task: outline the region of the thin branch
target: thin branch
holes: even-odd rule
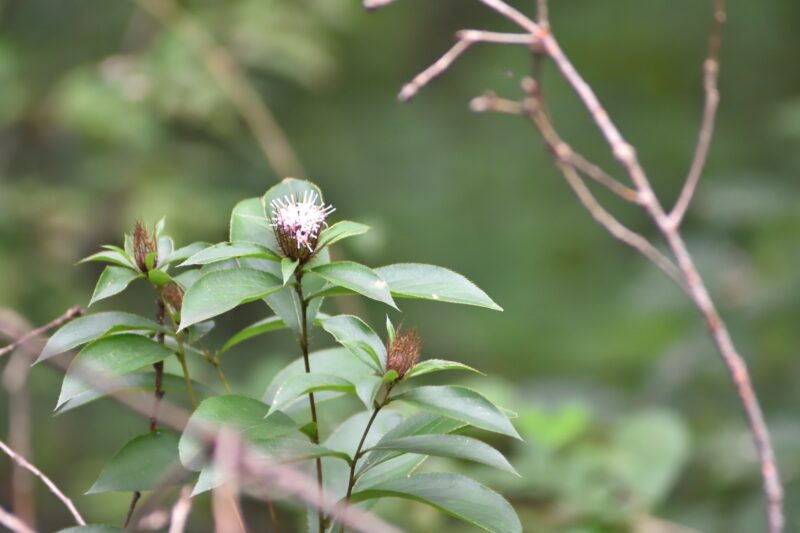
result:
[[[478,0],[482,3],[532,34],[540,33],[541,27],[522,13],[501,0]]]
[[[1,524],[13,533],[36,533],[25,522],[18,517],[4,509],[0,505],[0,524]]]
[[[720,66],[720,53],[723,29],[726,18],[725,0],[715,0],[712,27],[709,37],[707,57],[704,63],[704,77],[703,84],[705,96],[703,115],[693,158],[688,174],[678,199],[669,216],[670,225],[676,227],[680,225],[692,199],[706,163],[707,157],[714,132],[715,122],[719,101],[718,81]]]
[[[10,344],[0,349],[0,357],[1,357],[13,351],[33,339],[41,336],[51,330],[58,327],[75,318],[84,314],[83,308],[79,306],[74,306],[69,309],[63,314],[49,323],[44,325],[29,332]]]
[[[131,501],[123,523],[123,528],[127,530],[131,524],[136,508],[138,502],[141,497],[141,491],[133,491]]]
[[[457,40],[451,48],[429,67],[415,76],[410,82],[403,86],[398,96],[399,100],[405,102],[412,98],[426,85],[449,68],[455,60],[463,54],[473,44],[480,42],[499,44],[516,44],[529,46],[534,42],[530,34],[518,34],[489,32],[478,30],[461,30],[456,34]]]
[[[170,525],[168,533],[183,533],[185,529],[186,523],[192,507],[192,488],[189,484],[182,488],[180,497],[173,507],[170,516]]]
[[[217,436],[214,457],[214,467],[225,480],[212,490],[212,506],[215,531],[219,533],[244,533],[246,530],[239,501],[239,471],[240,457],[242,453],[242,443],[236,434],[224,429]]]
[[[537,0],[537,22],[540,26],[545,28],[549,28],[549,15],[548,0]]]
[[[0,439],[0,449],[14,461],[18,465],[27,470],[40,479],[57,498],[65,505],[79,525],[85,525],[86,523],[70,499],[44,474],[37,468],[26,460],[25,458],[18,454]]]
[[[172,0],[135,0],[136,4],[164,26],[175,31],[202,60],[206,68],[232,103],[258,143],[268,163],[280,178],[292,176],[305,177],[305,172],[288,139],[274,115],[264,102],[233,55],[224,47],[215,43],[213,38]]]

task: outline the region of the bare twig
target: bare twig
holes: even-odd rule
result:
[[[180,497],[174,506],[171,512],[169,533],[183,533],[185,529],[186,524],[192,505],[192,500],[191,496],[192,492],[192,488],[189,484],[182,488]]]
[[[13,533],[36,533],[25,522],[18,517],[4,509],[0,505],[0,524],[1,524]]]
[[[84,310],[79,306],[74,306],[69,309],[63,314],[49,323],[44,325],[29,332],[20,338],[8,345],[0,349],[0,357],[18,348],[27,342],[33,339],[41,336],[45,333],[64,324],[73,319],[84,314]]]
[[[303,177],[305,173],[301,164],[286,136],[272,112],[263,101],[232,54],[224,47],[215,43],[213,38],[172,0],[135,0],[138,6],[163,25],[175,31],[201,59],[209,72],[237,110],[255,138],[268,162],[279,178],[290,176]]]
[[[14,461],[15,463],[24,468],[40,479],[57,498],[65,505],[79,525],[85,525],[85,521],[75,507],[72,501],[44,474],[37,468],[16,452],[5,444],[1,439],[0,441],[0,449]]]
[[[607,143],[614,157],[625,171],[634,186],[637,202],[652,220],[664,239],[677,265],[680,282],[699,311],[728,370],[746,415],[761,466],[769,529],[770,533],[780,533],[784,527],[782,487],[767,427],[744,360],[734,347],[729,333],[714,304],[679,231],[679,224],[690,202],[704,165],[711,138],[718,100],[717,82],[722,28],[725,18],[724,0],[715,0],[714,21],[711,32],[704,81],[706,100],[698,143],[686,183],[673,213],[667,214],[658,199],[632,145],[626,141],[590,86],[577,71],[545,24],[539,24],[501,0],[478,0],[525,30],[530,34],[535,64],[540,53],[549,57],[567,83],[578,96]],[[653,254],[648,241],[640,241],[615,224],[612,217],[596,203],[575,170],[581,168],[590,178],[594,170],[576,161],[570,149],[553,132],[548,142],[557,164],[587,210],[613,235],[631,244],[665,271],[675,273],[671,268],[665,269],[661,253]],[[445,71],[469,46],[460,41],[434,64],[419,75],[412,94],[433,78]],[[532,118],[544,135],[549,132],[549,119],[544,112],[536,111]],[[546,0],[539,0],[540,18],[547,10]]]
[[[242,443],[236,434],[224,429],[217,436],[216,448],[214,455],[214,469],[225,480],[213,489],[212,498],[213,514],[215,531],[221,533],[244,533],[246,529],[244,523],[238,495],[239,489],[239,471],[240,457],[242,453]]]
[[[703,84],[705,96],[703,115],[693,158],[686,180],[675,205],[669,215],[669,225],[676,227],[680,225],[689,206],[704,168],[714,131],[715,122],[719,101],[718,78],[719,78],[720,52],[723,29],[726,17],[725,0],[715,0],[712,27],[709,37],[707,57],[704,63],[704,75]]]
[[[531,35],[490,32],[478,30],[462,30],[456,33],[457,41],[450,49],[428,68],[416,76],[402,88],[398,96],[399,100],[404,102],[409,100],[415,96],[421,88],[425,86],[436,77],[448,69],[452,64],[459,57],[473,44],[480,42],[499,44],[518,44],[530,46],[533,42]]]

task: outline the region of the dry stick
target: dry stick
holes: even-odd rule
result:
[[[39,337],[50,330],[56,328],[77,317],[82,315],[85,311],[79,306],[73,306],[59,317],[47,324],[33,330],[23,336],[10,344],[0,349],[0,357],[1,357],[21,346],[32,339]]]
[[[675,258],[689,293],[690,298],[704,319],[717,349],[730,373],[751,430],[761,467],[770,533],[780,533],[784,528],[783,505],[783,492],[767,427],[744,360],[734,347],[728,331],[718,312],[698,271],[673,218],[666,214],[654,192],[645,172],[638,160],[635,150],[623,137],[590,87],[570,62],[548,28],[541,26],[501,0],[478,0],[529,32],[534,42],[549,56],[569,85],[578,96],[608,144],[615,158],[626,172],[637,190],[640,204],[655,223]],[[442,62],[427,72],[427,82],[449,66],[449,62]],[[716,20],[724,20],[724,4],[718,3],[715,13]]]
[[[703,171],[706,161],[714,131],[715,121],[720,98],[718,87],[720,56],[723,29],[726,18],[725,0],[715,0],[712,28],[709,35],[708,51],[704,66],[704,75],[703,84],[705,96],[703,115],[696,146],[690,169],[678,199],[669,216],[670,226],[679,227],[690,204]]]
[[[305,173],[301,164],[286,136],[273,114],[263,101],[232,54],[224,47],[215,43],[213,37],[181,10],[180,6],[172,0],[135,0],[138,6],[149,14],[161,24],[175,31],[202,60],[206,68],[232,103],[258,143],[268,163],[279,177],[294,176],[303,177]]]
[[[36,533],[25,522],[18,517],[4,509],[0,505],[0,524],[6,527],[13,533]]]
[[[40,470],[30,463],[23,457],[17,453],[0,440],[0,449],[7,455],[17,464],[21,467],[24,468],[40,479],[57,498],[65,505],[79,525],[85,525],[86,523],[70,499],[44,474]]]

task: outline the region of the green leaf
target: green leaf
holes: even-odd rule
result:
[[[352,459],[348,454],[338,451],[332,450],[323,446],[311,442],[305,438],[286,437],[267,441],[255,442],[260,452],[264,452],[270,460],[278,462],[290,462],[307,460],[322,457],[331,457],[341,459],[349,464]]]
[[[286,285],[289,280],[293,275],[296,269],[299,264],[299,260],[292,260],[288,258],[283,258],[281,261],[281,271],[283,280],[283,284]]]
[[[479,393],[462,386],[423,386],[403,392],[392,399],[408,402],[428,411],[459,420],[475,427],[521,439],[504,413],[496,406]]]
[[[98,339],[85,346],[73,360],[66,373],[59,398],[57,408],[76,396],[94,388],[93,383],[101,384],[165,359],[172,354],[172,350],[162,344],[140,335],[125,333]]]
[[[132,281],[140,277],[140,274],[130,269],[116,266],[107,266],[101,274],[89,304],[90,306],[96,302],[122,292]]]
[[[251,338],[268,332],[283,329],[287,327],[284,321],[278,317],[274,316],[256,322],[234,334],[220,349],[217,353],[221,354],[234,346]]]
[[[197,435],[209,431],[214,431],[220,426],[233,427],[244,433],[247,438],[261,440],[282,436],[295,431],[299,424],[278,410],[265,419],[269,408],[265,403],[248,397],[236,395],[223,395],[209,398],[202,402],[189,419],[179,444],[179,454],[181,462],[185,467],[196,471],[200,469],[204,463],[201,458],[204,449]]]
[[[328,246],[347,238],[363,234],[369,231],[370,227],[359,223],[348,221],[340,221],[323,230],[320,235],[317,245],[318,249]]]
[[[155,372],[135,372],[113,380],[107,381],[101,390],[97,389],[90,389],[68,400],[58,408],[55,414],[59,415],[94,401],[108,394],[121,391],[137,391],[148,394],[151,398],[154,388]],[[162,376],[162,388],[168,395],[186,396],[186,383],[184,377],[164,372]],[[208,395],[211,391],[204,385],[193,380],[193,389],[196,394]]]
[[[233,242],[236,241],[243,241],[261,244],[271,249],[276,249],[277,245],[268,221],[264,215],[264,212],[259,198],[250,198],[241,201],[235,206],[231,214],[229,239]]]
[[[474,480],[458,474],[440,473],[423,473],[382,483],[352,494],[352,502],[358,502],[374,498],[391,497],[399,497],[424,503],[471,524],[493,533],[522,533],[522,525],[513,508],[502,496]]]
[[[211,246],[211,244],[204,242],[196,242],[175,250],[167,257],[162,262],[162,264],[169,264],[185,260],[202,250],[203,250]]]
[[[136,270],[136,267],[129,257],[123,251],[113,250],[107,250],[98,252],[80,260],[78,263],[93,262],[106,262],[114,264],[134,270]]]
[[[357,384],[369,376],[375,375],[373,368],[363,363],[344,348],[334,348],[310,353],[309,358],[310,366],[313,373],[319,373],[337,376]],[[272,404],[279,388],[291,377],[305,375],[304,361],[302,357],[295,360],[277,373],[266,389],[264,399],[266,403]],[[317,404],[333,397],[337,397],[341,393],[327,392],[322,392],[315,395]],[[288,411],[292,411],[291,407]]]
[[[388,283],[393,296],[404,298],[414,298],[477,306],[503,311],[488,295],[462,275],[441,267],[423,264],[405,263],[381,267],[374,270]]]
[[[396,330],[390,319],[388,315],[386,315],[386,327],[388,343],[390,346],[395,340],[396,334]]]
[[[158,287],[162,287],[171,281],[173,281],[172,277],[166,272],[162,270],[158,269],[152,269],[147,271],[147,277],[149,281]]]
[[[462,370],[469,371],[484,375],[482,372],[462,363],[439,359],[429,359],[421,362],[417,364],[408,371],[405,376],[406,379],[430,373],[449,370]]]
[[[357,395],[367,409],[371,409],[374,407],[375,399],[383,383],[383,379],[379,376],[372,374],[361,376],[352,377],[351,379],[355,385],[355,391]]]
[[[467,425],[460,421],[426,412],[420,412],[402,421],[385,434],[377,443],[378,445],[385,440],[395,440],[418,435],[447,434]],[[360,460],[359,475],[376,466],[398,456],[399,452],[372,449]]]
[[[341,377],[329,374],[314,372],[289,377],[276,391],[270,409],[270,413],[275,410],[284,408],[293,401],[306,394],[319,391],[332,391],[350,393],[355,393],[355,387],[353,383]]]
[[[386,348],[375,332],[359,318],[351,315],[337,315],[320,320],[322,327],[335,338],[338,342],[366,364],[371,366],[382,374],[385,368],[387,355]]]
[[[350,261],[339,261],[311,268],[310,272],[337,286],[350,290],[386,304],[397,309],[388,288],[387,282],[380,277],[375,271],[363,265]]]
[[[157,237],[157,259],[156,266],[160,268],[168,264],[169,260],[174,250],[174,243],[171,237],[167,236]]]
[[[199,251],[184,261],[180,266],[203,265],[238,258],[250,258],[263,259],[271,261],[280,261],[281,259],[274,251],[260,244],[252,242],[236,241],[237,242],[221,243],[209,247]]]
[[[279,279],[268,273],[257,270],[243,268],[211,272],[198,279],[185,293],[181,315],[181,330],[192,324],[217,316],[242,304],[260,299],[280,289],[282,285]]]
[[[481,463],[513,474],[519,475],[507,460],[499,451],[477,439],[459,435],[418,435],[391,439],[382,439],[379,443],[372,447],[372,450],[380,450],[397,451],[405,453],[413,453],[460,459]]]
[[[67,323],[58,330],[49,338],[36,362],[40,362],[65,352],[99,337],[113,332],[134,330],[155,331],[161,328],[153,321],[134,314],[122,312],[102,312],[80,317]]]
[[[119,450],[103,469],[98,478],[86,494],[116,491],[142,491],[165,485],[174,485],[182,481],[184,471],[178,459],[178,449],[179,435],[171,431],[159,430],[136,437]]]

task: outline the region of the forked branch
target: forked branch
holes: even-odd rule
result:
[[[736,350],[726,325],[720,316],[680,232],[680,223],[690,204],[704,168],[713,134],[719,98],[718,83],[721,36],[726,14],[724,0],[714,0],[714,20],[709,39],[708,54],[704,64],[704,82],[705,104],[698,138],[689,172],[675,207],[669,213],[664,210],[632,145],[626,141],[590,86],[575,68],[550,31],[546,0],[537,0],[539,14],[538,23],[501,0],[478,0],[527,32],[528,41],[516,33],[512,44],[528,44],[532,51],[534,72],[541,57],[548,57],[581,101],[608,145],[612,154],[630,179],[633,189],[622,185],[592,163],[577,155],[556,133],[537,87],[529,86],[527,99],[521,103],[486,96],[473,100],[471,105],[474,110],[527,115],[537,127],[554,157],[555,163],[586,209],[611,234],[639,251],[682,286],[702,317],[735,386],[749,425],[760,463],[770,533],[780,533],[784,527],[782,487],[767,427],[744,360]],[[581,173],[603,185],[620,197],[628,196],[645,211],[666,243],[672,258],[667,258],[645,238],[622,225],[595,199],[581,178]],[[461,36],[455,46],[403,88],[399,99],[406,100],[450,67],[472,44]],[[389,4],[393,0],[365,0],[365,7],[374,8]],[[485,31],[483,35],[496,35]]]

